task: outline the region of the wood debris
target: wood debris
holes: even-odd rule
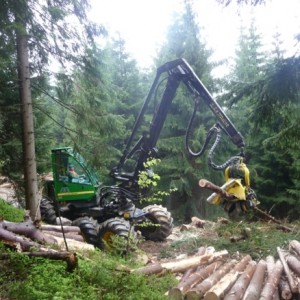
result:
[[[62,260],[67,262],[67,270],[73,270],[77,265],[77,254],[70,251],[83,250],[93,250],[95,246],[85,243],[82,238],[79,227],[73,226],[66,226],[64,229],[64,239],[62,235],[62,228],[59,226],[53,226],[43,225],[34,222],[27,216],[25,216],[24,221],[20,223],[9,222],[4,220],[0,220],[0,239],[3,244],[30,257],[37,256],[58,260]],[[5,253],[0,258],[5,260]]]

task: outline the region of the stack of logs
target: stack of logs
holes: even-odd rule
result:
[[[226,250],[218,252],[209,253],[207,248],[201,247],[196,255],[186,258],[163,263],[157,263],[133,270],[132,272],[144,274],[157,274],[159,277],[168,272],[177,273],[180,277],[179,283],[174,287],[169,290],[167,294],[170,299],[196,299],[215,300],[219,299],[232,300],[251,300],[292,299],[300,297],[300,243],[295,240],[290,242],[289,252],[277,247],[278,259],[269,256],[256,262],[248,255],[238,259],[231,259]]]
[[[30,217],[27,215],[24,220],[24,222],[18,223],[10,222],[0,219],[0,241],[10,248],[11,248],[31,257],[35,256],[44,257],[57,260],[63,260],[67,262],[67,269],[71,271],[77,266],[77,259],[75,250],[84,250],[89,251],[94,249],[94,246],[85,242],[81,234],[79,226],[63,226],[63,233],[61,226],[39,224],[31,221]],[[6,259],[6,254],[1,252],[0,259]]]

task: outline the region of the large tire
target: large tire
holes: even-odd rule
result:
[[[98,226],[97,221],[93,220],[92,218],[84,217],[85,218],[80,218],[72,222],[72,225],[77,226],[79,226],[80,229],[85,241],[90,244],[91,244],[100,249],[103,249],[103,245],[102,241],[98,237]]]
[[[55,205],[52,199],[45,197],[43,198],[42,199],[40,205],[41,217],[43,221],[49,224],[56,224],[56,220],[57,216],[55,208]]]
[[[172,233],[173,225],[173,219],[170,212],[166,208],[159,205],[150,205],[142,209],[148,212],[147,216],[147,221],[156,225],[151,227],[151,224],[146,224],[146,226],[137,226],[136,228],[139,230],[146,240],[159,241],[163,241]]]
[[[135,237],[135,233],[129,222],[121,218],[112,218],[107,220],[99,225],[98,234],[99,239],[102,240],[104,246],[104,250],[115,250],[123,253],[127,252],[124,246],[128,242],[128,238],[132,237],[134,238]],[[125,241],[124,245],[122,245],[121,249],[116,249],[116,245],[114,245],[114,240],[112,239],[116,236],[117,236],[121,238]]]

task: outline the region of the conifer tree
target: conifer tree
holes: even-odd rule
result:
[[[33,103],[31,97],[31,70],[36,76],[40,76],[45,72],[45,68],[48,64],[51,56],[58,58],[63,64],[67,61],[74,61],[78,52],[81,48],[82,41],[82,37],[85,36],[87,41],[93,42],[93,36],[100,32],[96,27],[86,21],[86,13],[87,3],[85,0],[79,1],[67,0],[63,1],[51,0],[44,2],[39,2],[30,0],[24,1],[8,1],[4,0],[1,4],[0,13],[1,17],[0,24],[0,30],[6,52],[10,51],[14,58],[18,66],[18,81],[14,77],[16,89],[19,87],[20,93],[20,99],[23,118],[23,147],[26,206],[30,210],[31,218],[38,216],[36,163],[35,152],[35,139],[33,119]],[[79,20],[75,25],[80,25],[78,28],[69,22],[68,16],[76,16]],[[15,45],[15,52],[11,47]]]

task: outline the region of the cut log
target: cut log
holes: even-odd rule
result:
[[[191,220],[192,221],[191,224],[192,225],[198,228],[203,228],[204,226],[207,222],[208,221],[202,220],[196,217],[192,217]]]
[[[178,286],[173,288],[169,291],[169,298],[174,300],[181,299],[183,298],[187,291],[194,287],[194,286],[208,277],[218,269],[223,263],[222,261],[217,261],[193,273],[184,281],[178,284]]]
[[[294,240],[290,241],[289,245],[292,250],[296,253],[299,258],[300,256],[300,242],[297,241],[297,240]]]
[[[232,243],[237,242],[243,240],[245,240],[245,236],[232,236],[231,235],[230,240]]]
[[[275,292],[274,292],[272,300],[280,300],[279,291],[278,287],[276,287]]]
[[[48,244],[54,244],[56,243],[55,239],[52,238],[46,235],[34,225],[34,223],[29,219],[24,222],[18,223],[9,222],[5,221],[0,222],[0,227],[1,227],[6,230],[18,235],[22,235],[29,238],[34,241],[36,241],[43,244],[47,243]]]
[[[279,290],[280,298],[286,300],[290,300],[292,297],[292,293],[290,287],[286,278],[286,277],[281,276],[281,277],[278,284]]]
[[[67,262],[67,270],[69,271],[73,271],[78,265],[78,260],[76,254],[77,253],[63,252],[44,251],[42,252],[33,251],[31,252],[24,252],[21,254],[27,255],[30,257],[40,257],[47,258],[55,260],[62,260]]]
[[[29,251],[31,248],[40,249],[44,246],[34,241],[33,241],[21,236],[19,236],[15,234],[0,227],[0,240],[5,244],[9,246],[15,248],[13,249],[18,249],[20,245],[20,247],[22,251]]]
[[[200,181],[199,179],[199,185],[200,187],[208,189],[216,193],[216,194],[220,194],[223,197],[227,199],[231,199],[234,198],[234,195],[230,194],[224,189],[223,189],[220,187],[205,179],[201,179]]]
[[[71,232],[69,233],[65,233],[53,231],[45,231],[44,233],[48,236],[53,238],[53,236],[58,237],[64,238],[64,237],[68,239],[72,239],[77,241],[84,242],[84,240],[83,236],[76,233]]]
[[[60,249],[67,251],[90,251],[95,250],[95,249],[94,245],[83,242],[77,241],[73,239],[70,239],[66,238],[66,239],[58,237],[53,236],[53,237],[56,241],[57,244]],[[66,249],[66,247],[65,243],[67,243],[68,249]]]
[[[230,290],[224,298],[224,300],[241,300],[247,288],[254,273],[256,266],[256,262],[254,261],[250,261],[245,270],[237,280]]]
[[[279,280],[281,276],[283,270],[283,266],[280,260],[277,260],[273,269],[272,276],[268,276],[267,280],[264,286],[260,296],[260,300],[271,300],[278,285]]]
[[[226,274],[234,267],[237,262],[236,260],[230,260],[230,261],[226,263],[223,265],[212,274],[187,292],[186,294],[186,298],[187,300],[196,299],[201,299],[208,290],[214,285]]]
[[[251,260],[251,256],[250,255],[246,255],[243,259],[236,264],[233,269],[227,274],[217,283],[208,291],[206,292],[204,296],[204,300],[218,300],[223,298],[226,294],[232,287],[238,278],[241,273],[242,272],[243,272]]]
[[[160,264],[160,267],[156,266],[155,267],[155,273],[157,269],[157,268],[174,273],[181,272],[183,272],[188,269],[196,266],[209,264],[215,261],[222,260],[227,257],[228,257],[228,251],[226,250],[222,250],[224,251],[221,251],[210,254],[198,256],[194,256],[190,257],[180,260],[172,261]],[[151,266],[146,266],[141,268],[132,270],[131,272],[145,274],[152,274],[151,271],[152,270]]]
[[[287,255],[285,258],[288,265],[291,270],[298,276],[300,276],[300,262],[295,256],[291,255]]]
[[[277,251],[278,255],[283,267],[285,273],[287,277],[288,282],[290,286],[292,293],[296,293],[298,290],[298,286],[292,275],[288,265],[286,262],[284,255],[280,248],[281,247],[277,247]]]
[[[274,257],[269,255],[269,256],[266,257],[267,269],[267,277],[272,276],[272,273],[275,266],[275,259]]]
[[[62,229],[60,225],[54,225],[42,224],[40,227],[41,230],[44,231],[49,231],[62,232]],[[63,229],[65,233],[71,233],[69,232],[81,234],[80,228],[77,226],[63,226]]]
[[[267,264],[264,260],[260,260],[257,265],[255,271],[249,284],[248,287],[245,292],[243,298],[243,300],[255,300],[259,299],[260,293],[262,289],[264,283],[265,273],[267,268]]]

